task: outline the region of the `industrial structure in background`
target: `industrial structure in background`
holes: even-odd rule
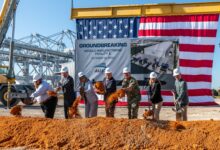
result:
[[[54,74],[60,70],[61,64],[73,61],[74,53],[73,55],[75,43],[75,34],[72,30],[67,30],[48,36],[44,36],[40,34],[31,34],[31,35],[14,41],[14,58],[15,74],[17,83],[31,83],[33,74],[39,73],[44,75],[44,79],[52,81],[50,82],[55,85],[58,80],[59,80],[59,76],[54,76]],[[8,59],[10,44],[10,38],[4,39],[4,41],[0,50],[0,64],[4,65],[8,63]]]
[[[29,36],[16,40],[14,39],[15,23],[15,15],[19,0],[4,0],[4,2],[0,14],[0,101],[6,106],[10,107],[17,104],[20,100],[26,104],[30,104],[30,95],[34,89],[31,83],[33,74],[39,73],[43,75],[45,79],[50,81],[54,87],[58,81],[60,77],[58,75],[54,75],[61,69],[61,64],[73,61],[74,55],[73,53],[74,51],[76,34],[70,30],[62,31],[58,33],[48,36],[44,36],[40,34],[32,34]],[[5,36],[12,22],[12,34],[11,38],[5,38]]]

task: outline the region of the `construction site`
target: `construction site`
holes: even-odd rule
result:
[[[220,2],[183,3],[123,5],[100,7],[76,8],[72,0],[65,2],[69,4],[69,16],[74,25],[72,29],[66,29],[47,35],[33,32],[19,39],[15,38],[17,20],[16,16],[22,0],[3,0],[0,12],[0,149],[24,150],[29,149],[63,149],[67,150],[78,149],[115,149],[119,150],[142,149],[195,149],[220,150],[220,98],[214,95],[212,89],[212,72],[214,51],[218,50],[216,44],[218,37],[217,31],[219,27]],[[180,68],[182,78],[187,82],[189,101],[187,105],[187,120],[177,120],[178,113],[177,108],[177,101],[173,93],[176,78],[173,74],[174,68]],[[123,86],[124,76],[128,72],[124,72],[125,68],[137,81],[139,89],[140,98],[137,115],[134,119],[129,117],[129,94]],[[156,73],[156,78],[159,82],[161,87],[162,105],[158,120],[154,118],[156,106],[152,102],[149,89],[152,71]],[[87,109],[89,98],[81,88],[82,76],[91,81],[93,90],[97,98],[96,102],[97,107],[95,116],[87,116]],[[47,97],[57,99],[52,117],[46,116],[51,108],[41,101],[43,96],[34,96],[41,87],[35,84],[40,80],[44,80],[51,88],[45,91]],[[66,109],[65,98],[65,87],[61,81],[65,76],[65,71],[73,78],[75,98]],[[110,69],[114,77],[116,90],[106,99],[106,90],[104,78]],[[107,116],[107,110],[114,102],[113,116]],[[147,114],[149,110],[153,114]],[[65,110],[68,116],[66,117]]]

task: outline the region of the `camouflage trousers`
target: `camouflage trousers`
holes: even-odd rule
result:
[[[128,99],[128,118],[130,119],[134,119],[138,118],[138,113],[139,105],[139,101],[129,101]]]

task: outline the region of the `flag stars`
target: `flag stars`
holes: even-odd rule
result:
[[[133,24],[134,22],[134,20],[130,20],[130,23]]]
[[[101,34],[102,32],[103,31],[99,30],[98,33]]]
[[[94,26],[93,29],[96,30],[97,28],[98,27]]]
[[[117,25],[113,25],[115,26],[112,28],[117,29]]]
[[[107,26],[104,26],[104,29],[107,29]]]
[[[107,36],[105,35],[103,36],[104,40]]]
[[[117,35],[113,35],[113,38],[117,38]]]

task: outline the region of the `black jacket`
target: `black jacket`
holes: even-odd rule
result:
[[[74,81],[72,77],[70,76],[69,76],[65,79],[64,79],[61,81],[63,93],[64,95],[64,104],[66,105],[70,105],[68,106],[72,105],[72,104],[76,97],[74,89]]]
[[[106,78],[104,78],[103,82],[105,89],[106,93],[104,95],[104,100],[106,100],[109,95],[115,92],[117,87],[116,86],[116,81],[113,77],[109,80],[106,80]]]
[[[149,90],[148,91],[149,97],[152,103],[155,104],[160,102],[163,101],[161,94],[161,86],[159,82],[157,80],[154,84],[154,86],[149,86]]]

